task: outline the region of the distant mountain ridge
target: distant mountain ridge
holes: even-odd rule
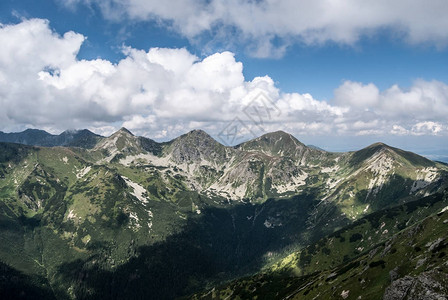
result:
[[[43,130],[35,129],[26,129],[25,131],[14,133],[5,133],[0,131],[0,142],[7,142],[28,145],[52,147],[56,146],[79,147],[90,149],[94,147],[98,141],[102,139],[103,137],[92,132],[86,129],[78,130],[67,130],[58,135],[51,134]]]

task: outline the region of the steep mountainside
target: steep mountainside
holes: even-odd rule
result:
[[[340,229],[351,225],[377,211],[398,205],[406,205],[425,196],[441,195],[446,187],[448,166],[427,160],[420,156],[381,144],[375,144],[359,151],[348,153],[332,153],[305,146],[292,136],[283,132],[270,133],[235,147],[224,147],[202,130],[195,130],[166,143],[158,143],[150,139],[136,136],[124,128],[106,138],[99,137],[91,147],[81,142],[73,147],[38,147],[0,142],[0,259],[8,277],[23,281],[25,296],[50,294],[59,299],[142,298],[170,299],[191,294],[211,285],[256,272]],[[400,226],[408,227],[425,214],[413,213],[410,222]],[[303,265],[299,274],[307,276]]]
[[[347,299],[383,299],[387,300],[398,299],[445,299],[448,294],[448,258],[446,254],[448,243],[448,193],[446,191],[410,203],[374,213],[357,221],[351,225],[310,245],[299,252],[295,252],[263,272],[190,297],[194,299]]]

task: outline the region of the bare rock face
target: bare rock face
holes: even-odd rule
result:
[[[442,242],[446,239],[443,238],[438,238],[438,239],[434,241],[428,245],[429,247],[428,251],[434,252],[438,250],[441,246],[443,246]]]
[[[193,130],[172,141],[170,149],[172,159],[177,163],[193,163],[208,162],[220,164],[225,163],[228,159],[228,152],[232,152],[231,150],[220,144],[205,132],[201,130]]]
[[[392,282],[399,278],[398,267],[395,268],[389,272],[390,279]]]
[[[383,296],[383,300],[444,300],[448,299],[448,274],[435,270],[422,273],[416,277],[408,276],[395,280],[385,291]]]

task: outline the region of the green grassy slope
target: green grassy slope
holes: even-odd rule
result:
[[[195,299],[247,299],[251,298],[262,299],[380,299],[392,282],[401,278],[417,281],[418,276],[431,276],[431,286],[435,287],[433,292],[442,296],[446,294],[448,267],[446,254],[448,243],[448,210],[442,211],[448,204],[448,194],[442,193],[416,201],[372,214],[339,231],[307,247],[301,251],[290,255],[259,274],[249,277],[240,279],[228,284],[191,297]]]

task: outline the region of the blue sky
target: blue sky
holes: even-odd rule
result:
[[[86,127],[101,134],[108,134],[121,126],[127,126],[135,133],[161,140],[169,139],[193,128],[201,127],[216,137],[235,118],[241,119],[249,130],[241,131],[243,137],[279,129],[290,132],[305,142],[317,144],[332,150],[348,150],[381,140],[416,151],[437,155],[447,149],[448,77],[448,4],[441,0],[422,1],[366,1],[363,6],[355,1],[315,1],[311,4],[302,1],[176,0],[167,3],[135,0],[63,0],[25,1],[3,0],[0,4],[1,37],[8,46],[1,52],[0,79],[0,99],[5,110],[0,116],[0,130],[13,131],[31,127],[43,128],[56,133],[65,129]],[[242,113],[259,89],[283,112],[278,118],[265,119],[262,128],[251,129],[251,118]],[[44,44],[53,50],[40,52],[36,47]],[[14,60],[23,64],[23,68],[7,65]],[[6,90],[6,86],[16,87],[17,91]],[[25,45],[16,53],[20,42]],[[117,82],[124,84],[117,91]]]
[[[267,75],[273,78],[284,92],[303,92],[310,93],[317,98],[330,100],[333,96],[333,90],[345,80],[357,81],[366,83],[373,82],[381,89],[385,89],[396,83],[407,89],[417,79],[448,81],[448,54],[447,47],[439,48],[432,44],[409,45],[395,40],[389,32],[379,32],[371,37],[364,37],[355,45],[343,45],[331,42],[324,45],[307,46],[299,43],[291,45],[282,57],[254,58],[241,44],[228,49],[218,46],[213,51],[232,50],[236,55],[236,59],[244,63],[244,74],[247,79]],[[60,33],[72,30],[88,37],[79,54],[78,58],[93,59],[99,57],[116,62],[123,57],[120,48],[123,44],[146,50],[152,47],[184,48],[201,57],[211,54],[203,51],[204,43],[193,43],[177,32],[152,20],[146,21],[118,21],[105,20],[102,11],[95,5],[63,6],[60,1],[4,0],[1,4],[0,18],[2,23],[17,23],[22,18],[42,18],[50,20],[51,27]]]

